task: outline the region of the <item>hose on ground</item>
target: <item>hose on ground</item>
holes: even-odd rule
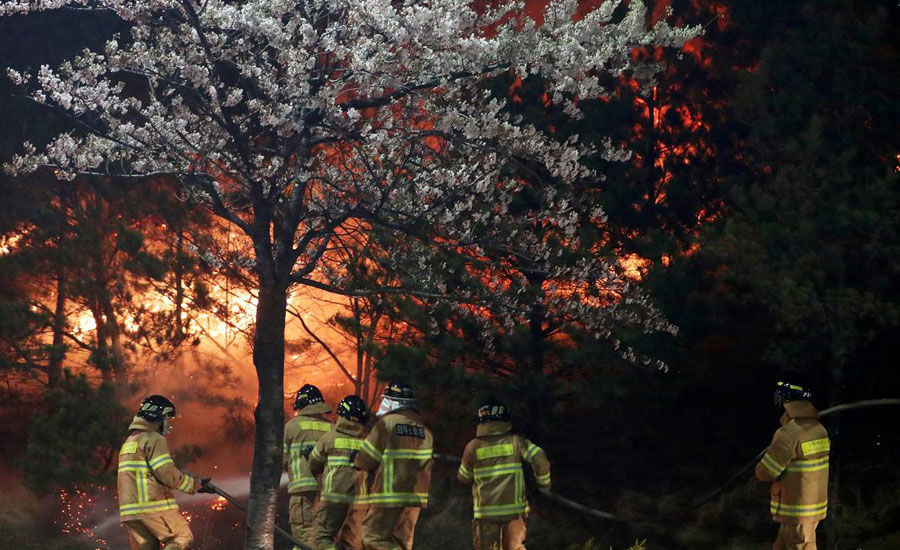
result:
[[[598,519],[631,523],[653,523],[644,519],[626,519],[604,511],[594,509],[581,504],[556,494],[546,489],[539,488],[538,492],[544,496],[568,508]],[[692,503],[686,510],[693,510],[709,502],[744,476],[751,469],[755,466],[765,453],[764,449],[727,481],[715,489]],[[825,417],[837,413],[855,409],[880,406],[900,406],[900,399],[888,398],[861,401],[832,407],[819,412],[819,417]],[[456,463],[461,463],[460,457],[436,453],[432,456],[438,460]]]
[[[234,497],[225,491],[211,483],[207,483],[207,486],[217,494],[224,498],[247,516],[247,509],[243,504]],[[312,547],[293,538],[293,536],[287,531],[275,524],[275,533],[293,544],[296,548],[300,548],[302,550],[314,550]]]

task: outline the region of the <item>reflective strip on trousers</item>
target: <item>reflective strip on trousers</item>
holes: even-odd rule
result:
[[[770,501],[770,514],[791,517],[811,517],[826,513],[828,501],[814,504],[785,504],[774,501]]]
[[[380,493],[370,494],[359,498],[360,503],[375,504],[405,504],[411,506],[423,506],[427,505],[428,497],[428,493]]]
[[[473,511],[475,519],[480,519],[493,517],[528,513],[528,507],[525,502],[520,503],[501,505],[497,505],[475,506]]]

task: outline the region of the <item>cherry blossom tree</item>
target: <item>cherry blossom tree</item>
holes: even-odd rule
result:
[[[55,69],[43,65],[35,74],[8,73],[35,101],[71,116],[80,131],[62,134],[41,148],[28,143],[6,167],[13,174],[49,167],[62,179],[100,173],[139,182],[163,176],[177,182],[184,199],[206,207],[244,235],[252,252],[246,264],[255,279],[258,301],[252,356],[259,382],[247,549],[272,549],[283,423],[284,328],[288,291],[292,285],[307,285],[342,292],[340,273],[321,273],[320,267],[339,231],[377,225],[404,233],[414,242],[405,251],[427,255],[432,244],[473,259],[484,258],[483,246],[515,248],[554,274],[555,240],[536,239],[527,229],[538,219],[572,240],[579,215],[603,220],[599,208],[585,214],[550,185],[539,209],[517,219],[506,208],[522,183],[504,170],[523,163],[540,165],[545,176],[565,185],[593,175],[581,160],[587,155],[626,158],[621,150],[594,151],[571,138],[562,143],[511,115],[483,81],[506,70],[524,79],[539,74],[547,85],[547,99],[564,106],[567,115],[579,118],[578,100],[603,94],[598,74],[627,72],[646,82],[660,67],[635,62],[631,52],[638,46],[678,47],[700,31],[696,28],[673,28],[664,21],[650,24],[642,3],[610,0],[585,15],[576,18],[577,0],[551,0],[537,20],[516,2],[494,8],[475,7],[467,0],[245,0],[11,0],[0,3],[0,14],[8,15],[55,9],[98,10],[115,14],[130,25],[130,32],[107,41],[103,52],[85,51]],[[587,260],[559,268],[586,288],[604,283],[612,272],[606,263]],[[427,260],[415,279],[418,288],[352,289],[355,294],[382,292],[442,293],[442,277],[430,278],[428,268],[447,266]],[[667,326],[650,308],[630,319],[653,331]],[[603,308],[587,308],[599,333],[622,316],[602,317]],[[490,227],[502,227],[505,234],[490,234]]]

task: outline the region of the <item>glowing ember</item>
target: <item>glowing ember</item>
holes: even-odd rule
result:
[[[223,497],[220,496],[210,507],[213,511],[225,511],[227,504],[227,500]]]
[[[59,497],[60,512],[55,523],[59,526],[61,534],[74,535],[85,537],[95,544],[97,550],[108,550],[109,546],[106,541],[95,534],[97,527],[97,520],[101,517],[115,512],[103,507],[96,499],[97,487],[91,485],[84,489],[78,488],[71,491],[60,490]],[[102,510],[102,514],[97,514]]]

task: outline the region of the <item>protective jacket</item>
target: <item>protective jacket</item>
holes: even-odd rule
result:
[[[319,439],[310,455],[308,463],[312,473],[316,475],[323,474],[323,486],[321,494],[321,501],[327,503],[338,503],[342,504],[353,503],[357,498],[366,494],[365,481],[365,474],[353,466],[352,457],[358,452],[364,440],[365,425],[339,417],[334,428]]]
[[[782,427],[777,430],[769,447],[756,469],[756,477],[762,481],[772,482],[770,512],[775,520],[782,523],[797,523],[819,521],[826,517],[830,443],[827,432],[818,419],[818,413],[809,401],[790,401],[785,404],[785,412],[781,419]]]
[[[118,459],[117,483],[120,517],[122,522],[158,517],[171,510],[178,511],[178,506],[174,499],[174,489],[193,495],[200,485],[200,480],[179,470],[175,465],[169,452],[165,438],[159,431],[158,425],[136,416],[129,427],[131,433],[120,448]]]
[[[478,425],[475,439],[467,443],[457,475],[461,482],[472,485],[474,518],[501,522],[511,520],[522,514],[527,514],[529,509],[525,493],[524,475],[522,463],[527,462],[531,465],[537,484],[544,488],[550,488],[550,463],[544,451],[525,437],[513,433],[510,422],[487,422]]]
[[[379,418],[367,436],[355,458],[355,467],[365,471],[376,471],[368,494],[360,501],[376,508],[417,507],[427,507],[433,459],[433,434],[424,424],[418,412],[413,409],[402,409],[387,414]]]
[[[318,490],[318,483],[316,478],[309,469],[308,458],[318,440],[332,429],[332,423],[325,418],[324,414],[330,412],[330,408],[325,402],[319,402],[300,409],[299,414],[286,423],[284,431],[283,465],[288,474],[288,492],[292,494]]]

